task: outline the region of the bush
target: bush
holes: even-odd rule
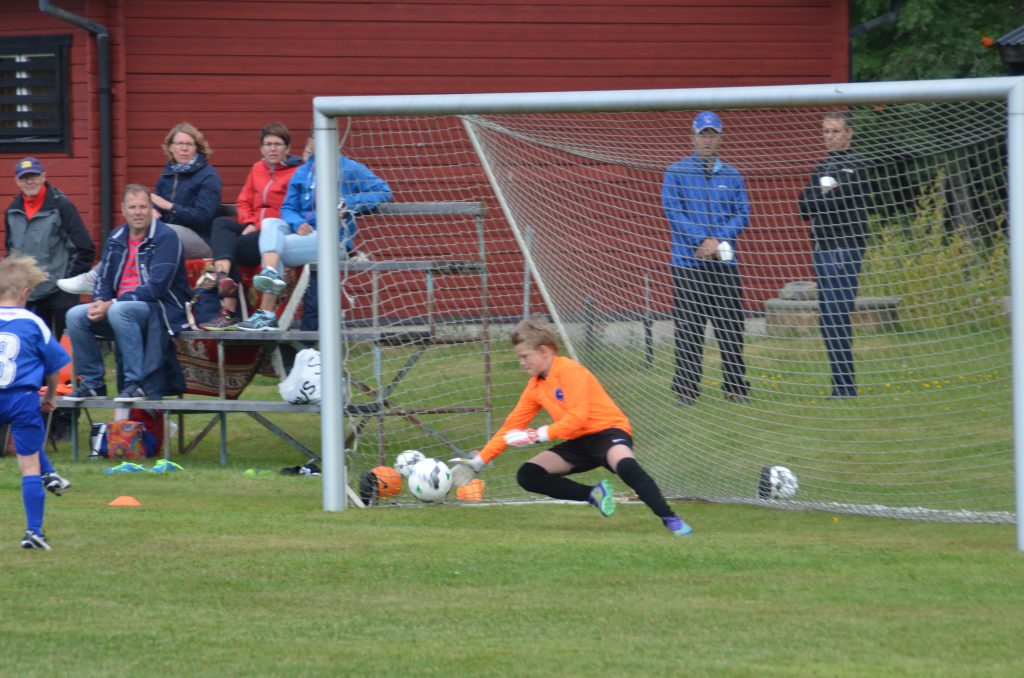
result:
[[[902,327],[909,330],[944,329],[958,331],[976,331],[1008,325],[1002,298],[1009,294],[1009,265],[1007,241],[1001,232],[990,238],[987,245],[980,239],[971,239],[961,224],[947,225],[944,221],[945,208],[940,178],[926,188],[916,204],[916,209],[903,219],[890,222],[875,220],[872,226],[873,236],[865,256],[860,292],[861,296],[897,296],[901,298],[900,315]],[[1000,219],[1005,223],[1005,213]]]

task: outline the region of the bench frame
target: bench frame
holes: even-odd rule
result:
[[[354,388],[374,398],[373,402],[351,403],[346,406],[347,415],[360,418],[344,441],[347,446],[374,417],[380,428],[381,460],[383,464],[383,416],[401,416],[457,453],[465,452],[420,419],[420,415],[448,413],[485,412],[489,435],[492,415],[492,383],[489,328],[489,305],[483,224],[484,204],[470,202],[424,202],[420,203],[391,203],[380,206],[376,213],[383,215],[427,215],[471,217],[475,222],[479,244],[479,259],[454,261],[450,260],[350,261],[343,266],[347,272],[369,272],[373,277],[373,317],[371,327],[346,329],[341,334],[344,342],[373,342],[376,386],[351,379]],[[260,332],[203,331],[179,332],[180,339],[216,340],[221,393],[219,399],[177,398],[120,403],[108,398],[93,398],[74,402],[59,397],[57,406],[73,410],[72,459],[79,459],[78,423],[80,414],[91,409],[132,409],[159,410],[178,414],[178,453],[187,455],[219,422],[220,426],[220,463],[228,464],[227,413],[245,413],[314,462],[321,457],[268,419],[262,413],[320,413],[320,405],[297,405],[282,401],[227,400],[224,391],[224,344],[229,343],[264,343],[272,354],[276,373],[283,378],[284,371],[278,348],[283,344],[299,345],[318,342],[319,332],[288,331]],[[477,407],[413,408],[399,407],[390,401],[390,395],[429,346],[465,342],[483,342],[485,403]],[[480,337],[437,337],[433,314],[433,276],[445,274],[474,274],[480,276],[483,311]],[[423,271],[427,277],[428,305],[428,322],[425,330],[380,325],[377,310],[379,306],[378,276],[389,271]],[[386,385],[380,372],[380,353],[386,346],[417,345],[417,350]],[[307,264],[279,320],[282,329],[290,327],[313,266]],[[213,413],[210,421],[186,446],[183,419],[185,413]],[[165,416],[164,457],[170,457],[170,418]]]

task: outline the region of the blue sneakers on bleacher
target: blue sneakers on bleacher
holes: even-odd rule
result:
[[[279,296],[284,292],[287,286],[286,282],[275,268],[266,267],[258,274],[253,279],[253,285],[259,292],[270,293]]]
[[[148,472],[153,473],[167,473],[179,471],[183,471],[184,470],[182,466],[176,463],[166,459],[159,459]]]
[[[690,536],[693,532],[692,528],[680,517],[674,515],[662,518],[663,523],[675,536]]]
[[[601,480],[598,484],[593,486],[588,501],[590,503],[597,507],[603,516],[609,517],[614,513],[615,507],[615,500],[610,483],[606,480]]]
[[[261,309],[257,309],[248,319],[235,325],[236,329],[243,331],[255,332],[260,331],[275,331],[279,329],[276,314]]]
[[[104,474],[110,474],[133,473],[144,472],[147,470],[142,465],[126,461],[112,468],[104,469]]]

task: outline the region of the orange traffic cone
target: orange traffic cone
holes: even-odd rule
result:
[[[141,506],[141,503],[136,499],[130,496],[120,496],[108,503],[109,506]]]

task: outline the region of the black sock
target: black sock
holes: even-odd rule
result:
[[[517,480],[521,487],[530,492],[541,494],[557,499],[580,501],[587,501],[591,491],[591,486],[578,483],[565,477],[552,474],[539,465],[527,461],[519,469],[517,473]]]
[[[662,518],[674,515],[656,483],[634,458],[627,457],[619,462],[616,472],[619,476],[637,495],[650,509],[656,515]]]

